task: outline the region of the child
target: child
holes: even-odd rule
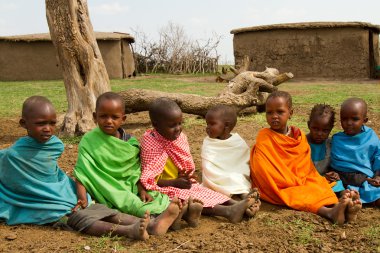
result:
[[[124,236],[136,239],[147,239],[148,235],[146,230],[149,220],[148,212],[144,214],[142,219],[123,214],[99,204],[86,205],[92,201],[89,195],[83,195],[82,197],[86,204],[80,202],[77,198],[77,192],[74,181],[65,174],[58,166],[57,161],[63,151],[63,143],[54,135],[54,129],[57,121],[55,111],[52,104],[46,97],[34,96],[27,99],[23,104],[22,115],[20,125],[27,130],[28,136],[20,138],[12,147],[0,151],[0,220],[4,220],[8,225],[23,224],[35,224],[39,225],[53,223],[68,216],[67,225],[74,229],[88,234],[97,236],[109,234]],[[79,209],[80,206],[86,209]]]
[[[98,127],[87,133],[82,139],[79,145],[78,154],[78,159],[75,167],[74,174],[81,189],[82,195],[81,200],[86,201],[84,197],[87,190],[95,200],[110,207],[117,209],[122,212],[141,217],[148,211],[154,215],[158,215],[157,218],[151,220],[147,228],[149,234],[153,234],[157,235],[166,233],[169,228],[179,215],[180,209],[180,204],[178,199],[174,199],[171,203],[168,197],[164,194],[152,191],[146,192],[139,182],[141,172],[139,155],[140,151],[138,141],[133,137],[128,134],[120,127],[126,120],[124,99],[119,95],[112,92],[106,92],[97,98],[95,111],[93,115]]]
[[[367,112],[367,105],[365,101],[359,98],[349,98],[341,104],[340,114],[341,124],[344,131],[333,135],[332,141],[331,160],[331,166],[339,175],[344,185],[351,189],[359,191],[360,195],[360,200],[364,203],[372,203],[376,206],[380,206],[380,140],[374,131],[370,128],[364,125],[368,121]]]
[[[291,97],[289,93],[282,91],[275,91],[268,96],[266,103],[266,119],[271,128],[266,128],[259,131],[254,148],[251,153],[251,176],[254,186],[258,187],[262,199],[277,205],[285,205],[295,209],[315,213],[332,221],[340,225],[347,221],[351,221],[351,217],[356,215],[360,208],[355,208],[361,204],[352,199],[355,195],[353,191],[345,192],[339,200],[338,200],[325,178],[319,175],[311,160],[310,147],[307,142],[306,137],[298,128],[288,126],[287,122],[291,117],[293,113]]]
[[[328,171],[330,163],[331,140],[332,139],[328,138],[331,131],[334,125],[335,119],[335,113],[334,109],[330,106],[325,104],[318,104],[313,107],[309,117],[308,126],[310,132],[306,136],[309,144],[311,148],[311,157],[314,164],[317,170],[321,175],[326,177],[326,178],[333,187],[332,188],[334,192],[338,193],[344,190],[342,182],[339,178],[339,174],[333,171]]]
[[[231,107],[224,105],[218,105],[209,109],[205,117],[207,125],[206,131],[208,135],[203,141],[201,157],[202,157],[202,185],[227,196],[241,200],[245,198],[251,189],[249,161],[249,154],[250,150],[248,146],[238,133],[231,133],[237,122],[237,115],[235,110]]]
[[[246,210],[256,202],[251,195],[239,202],[234,201],[222,194],[213,191],[200,185],[195,180],[193,175],[195,168],[186,135],[182,131],[182,112],[178,105],[173,101],[167,98],[158,98],[150,105],[149,115],[154,129],[146,131],[143,137],[141,148],[142,170],[141,182],[147,189],[160,191],[167,194],[172,198],[177,197],[185,201],[191,197],[200,201],[203,203],[203,208],[193,220],[198,220],[200,213],[216,216],[221,216],[227,218],[231,223],[236,223],[241,221]],[[231,204],[229,206],[221,204]]]

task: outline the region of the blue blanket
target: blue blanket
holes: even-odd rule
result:
[[[330,156],[331,150],[330,145],[330,139],[327,140],[329,141],[324,141],[323,143],[319,144],[317,144],[309,142],[309,144],[311,148],[311,158],[318,172],[324,177],[327,171],[328,173],[328,169],[330,164]],[[341,180],[338,180],[334,186],[333,185],[332,190],[335,192],[340,192],[344,190],[346,190],[345,189]]]
[[[380,140],[374,131],[370,128],[364,125],[361,133],[353,136],[349,136],[342,132],[335,134],[332,139],[331,162],[331,167],[336,170],[341,172],[360,173],[365,174],[368,178],[373,178],[376,171],[380,170]],[[359,187],[349,185],[348,188],[358,190],[360,194],[362,203],[370,203],[375,201],[380,198],[380,187],[375,187],[371,185],[366,181]]]
[[[30,137],[26,137],[20,138],[12,147],[0,151],[0,220],[4,220],[9,225],[25,223],[38,224],[44,224],[56,221],[66,214],[70,213],[72,208],[76,205],[77,201],[75,182],[70,178],[58,167],[57,160],[62,153],[64,148],[63,144],[56,136],[52,136],[46,143],[40,143]]]

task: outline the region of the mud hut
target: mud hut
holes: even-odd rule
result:
[[[269,25],[241,28],[232,30],[235,64],[238,65],[242,62],[244,55],[248,55],[251,60],[251,70],[260,71],[264,70],[266,66],[271,67],[275,67],[282,72],[292,72],[296,78],[326,78],[330,79],[363,78],[375,78],[376,72],[376,66],[380,65],[379,52],[379,36],[380,26],[361,22],[311,22],[307,23],[294,23]]]
[[[42,80],[47,80],[62,79],[62,76],[57,56],[49,34],[48,32],[43,34],[37,34],[14,36],[0,37],[0,81]],[[109,77],[114,79],[131,77],[135,70],[135,66],[131,44],[135,41],[131,35],[124,33],[115,33],[95,32],[96,39],[104,61]]]

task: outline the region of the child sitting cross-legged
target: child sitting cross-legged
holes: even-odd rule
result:
[[[372,129],[364,125],[368,121],[367,112],[367,104],[363,99],[357,98],[350,98],[342,103],[340,111],[340,118],[343,131],[333,135],[332,139],[331,162],[331,166],[335,172],[337,172],[344,185],[349,189],[358,191],[359,193],[361,202],[380,206],[380,139]]]
[[[86,201],[85,194],[87,190],[94,199],[98,202],[125,213],[139,217],[143,217],[147,211],[156,218],[152,217],[147,227],[147,233],[157,235],[164,234],[178,217],[182,205],[176,197],[170,202],[168,196],[156,191],[146,191],[139,182],[141,173],[140,164],[140,148],[137,139],[126,133],[121,127],[126,118],[124,100],[120,95],[112,92],[106,92],[99,96],[96,102],[96,108],[94,114],[94,118],[98,126],[96,128],[84,135],[80,142],[78,152],[78,158],[74,172],[77,182],[81,189],[82,195],[81,200]]]
[[[248,194],[256,192],[257,203],[252,206],[251,215],[253,215],[258,211],[260,204],[259,195],[256,189],[251,189],[249,161],[250,148],[238,133],[231,133],[235,126],[237,121],[237,114],[235,108],[225,105],[218,105],[209,109],[205,117],[207,125],[206,130],[208,135],[203,141],[201,157],[202,159],[202,185],[237,200],[241,200],[246,198]]]
[[[194,178],[195,168],[186,135],[182,131],[182,113],[180,107],[173,101],[167,98],[158,98],[150,105],[149,114],[154,129],[146,131],[143,137],[141,147],[142,171],[141,182],[147,189],[156,190],[169,195],[170,198],[178,197],[183,200],[189,200],[188,209],[183,212],[182,217],[193,225],[197,225],[201,213],[208,215],[225,217],[232,223],[240,222],[243,218],[245,212],[249,207],[255,203],[254,196],[248,195],[246,199],[237,202],[222,194],[201,186]],[[203,204],[203,208],[195,208],[197,212],[192,210],[193,201],[199,201],[195,204]]]
[[[331,141],[329,135],[334,126],[335,118],[335,113],[334,108],[328,105],[324,104],[316,104],[312,109],[309,118],[308,122],[308,127],[310,132],[306,135],[308,142],[311,148],[311,157],[314,164],[318,172],[328,180],[334,192],[339,193],[343,191],[344,189],[342,182],[339,177],[338,173],[333,171],[329,171],[330,163]]]
[[[265,128],[259,131],[254,148],[252,149],[250,162],[251,166],[251,176],[254,186],[258,187],[262,199],[273,204],[287,206],[297,210],[312,212],[340,225],[352,221],[352,218],[357,215],[362,205],[356,201],[357,191],[345,191],[338,200],[327,180],[318,173],[311,159],[310,148],[305,135],[299,128],[292,126],[288,126],[288,121],[293,114],[292,99],[289,93],[282,91],[275,91],[269,95],[266,101],[266,120],[271,128]]]
[[[73,229],[91,235],[101,236],[109,234],[123,236],[143,240],[149,237],[146,229],[150,219],[148,211],[139,218],[126,215],[100,204],[91,204],[91,197],[77,189],[75,182],[58,167],[57,161],[64,149],[62,141],[54,135],[54,130],[57,120],[56,114],[52,104],[47,98],[40,96],[34,96],[27,98],[23,104],[20,125],[27,130],[27,136],[21,138],[11,147],[0,151],[0,220],[4,220],[8,225],[25,224],[34,224],[38,225],[64,223]],[[81,195],[80,200],[77,195]]]

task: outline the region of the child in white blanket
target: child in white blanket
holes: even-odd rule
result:
[[[203,141],[201,157],[202,159],[202,184],[207,187],[235,199],[244,199],[251,191],[250,173],[249,162],[250,151],[249,147],[238,133],[231,133],[237,122],[237,115],[235,110],[231,107],[224,105],[217,105],[208,110],[206,117],[207,126],[206,131],[208,135]],[[257,198],[259,197],[257,191]]]

